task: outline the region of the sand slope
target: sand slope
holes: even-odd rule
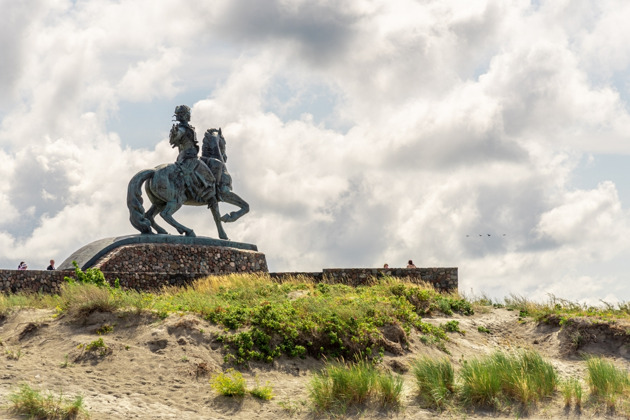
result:
[[[9,315],[0,321],[0,405],[7,406],[7,396],[19,383],[71,397],[81,393],[92,419],[265,419],[318,418],[308,408],[307,384],[313,372],[322,367],[324,362],[312,359],[282,359],[272,365],[253,363],[241,371],[251,387],[257,379],[263,384],[269,380],[275,395],[272,401],[262,402],[251,397],[237,399],[218,396],[209,386],[210,375],[224,371],[222,344],[213,339],[218,327],[192,315],[172,315],[163,320],[147,314],[94,313],[82,319],[55,318],[51,310],[22,310]],[[583,375],[585,367],[578,351],[607,355],[621,364],[626,363],[629,340],[615,332],[626,331],[618,324],[608,327],[589,323],[562,328],[557,325],[538,325],[532,321],[522,322],[517,313],[503,309],[492,309],[487,312],[468,317],[430,318],[428,322],[439,324],[455,318],[465,334],[451,333],[447,348],[454,363],[499,349],[526,347],[536,349],[549,359],[563,376]],[[407,367],[422,353],[442,358],[445,353],[433,347],[423,345],[417,337],[410,337],[411,346],[400,355],[386,354],[383,364],[386,368],[403,373],[406,379],[404,408],[399,412],[380,412],[371,406],[351,416],[359,418],[434,418],[436,413],[421,408],[414,394],[413,378]],[[531,413],[529,418],[596,418],[600,414],[588,409],[580,413],[564,409],[559,399]],[[443,418],[514,418],[514,413],[495,414],[480,412],[454,413],[442,413]],[[81,346],[102,338],[107,347],[103,352],[86,350]],[[113,331],[99,336],[96,331],[112,325]],[[18,418],[1,408],[0,418]],[[478,332],[479,325],[489,329],[491,334]]]

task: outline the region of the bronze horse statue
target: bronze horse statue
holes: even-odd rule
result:
[[[160,165],[152,169],[146,169],[139,172],[131,179],[128,186],[127,201],[131,224],[143,234],[153,234],[152,228],[159,234],[169,233],[156,223],[155,216],[159,213],[161,217],[181,234],[192,237],[196,236],[193,230],[179,223],[173,218],[173,214],[184,205],[207,206],[211,210],[220,239],[228,239],[221,222],[233,222],[249,211],[249,205],[236,194],[232,192],[231,179],[225,167],[225,140],[220,130],[209,129],[204,138],[204,155],[200,161],[196,156],[199,150],[196,140],[186,137],[171,136],[170,141],[172,147],[177,147],[181,156],[187,156],[183,164],[178,156],[177,163]],[[218,205],[219,200],[237,206],[240,210],[220,216]],[[145,213],[144,209],[141,188],[145,184],[145,191],[152,205]],[[200,195],[189,185],[191,179],[204,185],[204,194]],[[202,171],[194,170],[203,164]]]

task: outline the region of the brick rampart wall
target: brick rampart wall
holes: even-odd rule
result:
[[[413,269],[399,268],[343,268],[325,269],[321,272],[277,273],[270,273],[270,277],[280,280],[289,276],[302,276],[311,279],[316,282],[324,281],[325,280],[334,283],[340,283],[355,286],[366,284],[373,278],[378,278],[385,275],[406,280],[415,283],[425,282],[430,283],[439,290],[444,291],[458,291],[458,267],[449,267],[447,268],[417,268]]]
[[[268,272],[265,255],[259,252],[226,247],[202,245],[170,244],[133,244],[118,247],[97,262],[94,267],[100,269],[111,284],[118,278],[122,287],[139,290],[157,290],[164,286],[181,286],[190,284],[196,279],[215,274],[262,272]],[[321,272],[289,273],[269,273],[272,278],[280,281],[288,276],[302,276],[316,282],[327,281],[355,286],[367,283],[370,278],[386,275],[406,279],[413,282],[424,281],[432,283],[436,288],[446,291],[457,290],[458,283],[457,268],[378,269],[364,268],[351,268],[347,269],[325,269]],[[45,293],[58,293],[65,276],[74,277],[74,271],[0,270],[0,292],[35,291]]]
[[[280,281],[289,276],[301,276],[316,282],[327,281],[335,283],[341,283],[355,286],[369,283],[370,278],[388,275],[414,282],[425,281],[431,283],[438,289],[444,291],[457,291],[458,283],[458,268],[381,269],[359,268],[361,269],[326,269],[321,272],[291,272],[269,273],[271,278]],[[58,293],[65,276],[74,277],[74,271],[0,270],[0,293],[14,293],[20,291],[30,291],[46,293]],[[118,278],[122,287],[144,291],[157,290],[164,286],[180,286],[191,284],[195,279],[204,277],[214,273],[174,273],[152,272],[124,272],[104,271],[105,278],[111,282]]]

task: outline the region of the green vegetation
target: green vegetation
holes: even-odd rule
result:
[[[483,326],[480,326],[477,328],[478,332],[489,334],[492,332],[487,328]]]
[[[555,370],[551,364],[543,359],[537,352],[529,350],[522,350],[514,353],[506,353],[498,351],[486,357],[465,361],[460,372],[461,382],[460,395],[463,402],[469,405],[494,407],[499,408],[502,401],[525,404],[533,403],[552,396],[556,388],[558,380]]]
[[[107,347],[102,338],[93,341],[85,345],[85,349],[88,351],[93,351],[107,348]]]
[[[382,407],[392,409],[398,408],[401,404],[402,393],[404,381],[402,376],[387,372],[389,373],[382,373],[377,376],[377,401]]]
[[[400,406],[403,382],[402,377],[378,371],[371,362],[363,360],[353,363],[338,362],[329,364],[311,379],[309,386],[309,396],[315,411],[320,412],[345,413],[350,407],[359,408],[371,401],[381,406],[393,408]]]
[[[615,366],[612,362],[599,358],[592,357],[587,359],[587,369],[588,373],[587,380],[591,394],[597,401],[604,402],[609,409],[614,409],[620,397],[626,395],[630,386],[630,379],[627,372]]]
[[[459,326],[459,321],[454,320],[450,320],[443,324],[442,328],[447,332],[456,332],[461,334],[465,334],[465,332],[460,329]]]
[[[74,399],[68,400],[61,395],[55,396],[50,393],[45,396],[39,391],[32,388],[26,384],[22,384],[17,391],[9,395],[10,407],[12,411],[19,415],[28,416],[28,418],[47,419],[65,419],[88,418],[88,414],[84,407],[83,398],[77,395]]]
[[[531,317],[540,322],[548,322],[554,318],[559,320],[560,325],[565,324],[570,318],[584,317],[594,318],[611,321],[624,318],[626,319],[630,317],[630,302],[621,302],[614,305],[603,302],[599,306],[578,303],[559,298],[551,295],[548,301],[540,303],[531,301],[521,296],[511,295],[505,299],[505,307],[510,310],[519,311],[520,317]]]
[[[258,378],[256,378],[256,383],[255,387],[249,390],[249,394],[256,398],[267,401],[272,399],[274,395],[273,394],[272,388],[267,381],[263,387],[259,383]]]
[[[450,361],[445,358],[438,360],[425,356],[418,360],[413,367],[413,373],[416,379],[416,383],[420,397],[426,407],[441,409],[450,399],[455,391],[455,376],[453,367]]]
[[[100,356],[104,356],[111,352],[109,348],[105,343],[102,337],[98,339],[86,344],[79,344],[78,347],[79,349],[83,349],[88,352],[98,352]]]
[[[241,397],[246,394],[246,383],[241,373],[233,369],[229,369],[224,373],[220,373],[211,377],[210,381],[211,387],[221,395],[232,397],[234,396]]]
[[[96,330],[96,333],[99,335],[104,335],[113,332],[114,328],[112,325],[106,324]]]
[[[6,349],[5,352],[6,358],[10,360],[19,360],[22,354],[21,349],[16,350],[10,349]]]
[[[582,405],[582,395],[583,391],[581,381],[577,378],[575,377],[561,381],[560,388],[564,403],[566,407],[570,406],[573,398],[575,403],[575,407],[579,409]]]
[[[420,332],[422,342],[446,350],[444,343],[448,339],[445,329],[459,330],[457,321],[434,327],[421,318],[435,313],[471,315],[474,311],[469,302],[454,294],[440,294],[432,286],[405,283],[390,277],[373,279],[371,285],[352,287],[340,284],[314,283],[299,276],[279,284],[266,275],[242,274],[214,276],[199,280],[189,287],[165,288],[159,293],[146,293],[108,285],[99,269],[88,269],[83,273],[75,263],[75,279],[67,277],[59,295],[46,297],[38,294],[22,294],[0,297],[0,308],[6,309],[27,306],[56,308],[59,317],[82,317],[93,312],[131,311],[137,313],[148,311],[163,319],[174,313],[194,313],[225,329],[216,339],[224,343],[225,361],[240,364],[253,360],[271,362],[280,356],[299,357],[313,356],[351,359],[360,354],[368,358],[380,358],[383,354],[383,329],[394,328],[400,331],[401,345],[406,346],[406,336],[413,330]],[[95,332],[102,335],[112,331],[113,326],[105,325]],[[298,298],[290,298],[290,293],[300,291]]]
[[[74,365],[69,361],[69,355],[66,353],[64,356],[64,363],[63,361],[60,365],[60,367],[64,368],[71,367]]]
[[[613,324],[619,319],[630,317],[630,303],[593,307],[553,298],[542,304],[511,295],[502,305],[487,298],[465,299],[456,294],[441,294],[430,286],[406,283],[390,277],[372,279],[369,285],[356,287],[327,283],[313,283],[299,276],[277,284],[267,275],[238,274],[201,279],[188,287],[168,287],[156,294],[121,289],[116,283],[111,287],[97,269],[83,273],[75,264],[75,279],[67,278],[59,295],[45,295],[36,293],[0,294],[0,318],[14,310],[22,308],[47,308],[56,310],[57,316],[71,319],[82,319],[93,311],[154,314],[155,319],[188,313],[195,314],[220,327],[219,332],[212,332],[212,338],[222,342],[226,361],[241,364],[254,360],[271,362],[280,356],[325,358],[331,360],[360,360],[353,363],[337,362],[329,364],[309,382],[309,400],[314,411],[336,414],[371,406],[395,410],[402,404],[403,376],[382,371],[379,364],[393,339],[406,348],[411,332],[422,343],[438,348],[447,354],[448,333],[464,334],[457,319],[446,320],[437,327],[422,318],[434,315],[450,316],[456,313],[464,316],[502,307],[515,312],[524,322],[534,320],[567,328],[576,350],[589,339],[589,332],[584,330],[592,318]],[[420,358],[411,366],[419,399],[425,407],[440,410],[527,408],[556,396],[568,407],[573,403],[577,409],[603,404],[608,410],[630,411],[630,380],[626,372],[605,359],[587,358],[588,377],[559,380],[553,367],[534,351],[521,350],[513,352],[496,352],[491,355],[463,361],[457,373],[448,358]],[[236,396],[250,395],[266,401],[274,397],[269,383],[248,389],[241,374],[232,368],[211,378],[211,387],[221,395]],[[102,338],[79,346],[88,358],[112,352]],[[57,401],[58,405],[69,404],[60,398],[43,397],[25,385],[18,394],[25,400]],[[105,324],[93,331],[99,335],[112,333],[114,325]],[[22,352],[3,347],[7,359],[19,359]],[[588,399],[583,398],[583,382],[589,389]],[[478,332],[490,334],[490,329],[478,325]],[[66,354],[62,367],[72,366]],[[300,407],[284,403],[290,412]],[[619,327],[614,331],[623,335],[623,328]],[[182,355],[181,362],[188,362],[188,358]],[[589,316],[589,321],[575,319]],[[207,334],[201,327],[199,334]]]

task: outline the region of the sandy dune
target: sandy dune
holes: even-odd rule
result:
[[[45,310],[23,310],[9,315],[0,322],[0,404],[6,408],[8,394],[20,383],[26,383],[35,388],[71,397],[81,393],[92,419],[264,419],[317,418],[308,408],[307,384],[311,375],[324,364],[314,359],[282,359],[272,365],[253,363],[242,372],[251,387],[257,377],[261,384],[269,381],[276,396],[269,402],[262,402],[250,397],[239,399],[218,396],[209,386],[210,375],[224,370],[222,345],[213,338],[217,327],[192,315],[172,315],[163,320],[149,315],[94,313],[81,320],[54,317],[53,312]],[[464,359],[488,353],[494,350],[523,347],[536,349],[549,359],[563,376],[583,375],[585,366],[577,350],[605,355],[625,364],[629,340],[614,331],[603,331],[605,326],[594,327],[592,337],[584,327],[580,330],[582,341],[578,350],[570,328],[519,321],[518,313],[502,309],[492,309],[487,312],[468,317],[431,318],[426,321],[439,324],[456,318],[465,334],[451,333],[447,348],[456,366]],[[445,353],[433,347],[423,345],[417,337],[410,337],[411,345],[402,355],[386,354],[383,366],[405,374],[405,396],[403,409],[398,412],[380,412],[371,406],[351,417],[368,418],[434,418],[436,413],[421,408],[414,394],[413,379],[408,367],[420,354],[427,354],[442,357]],[[581,413],[564,409],[560,398],[530,413],[529,418],[596,418],[599,414],[586,409]],[[457,413],[447,412],[440,416],[447,418],[504,418],[492,413],[476,412]],[[108,348],[102,352],[87,352],[81,347],[102,337]],[[1,408],[0,418],[19,418]],[[113,330],[100,336],[96,332],[112,325]],[[489,329],[491,334],[478,332],[479,325]],[[514,418],[514,414],[506,413],[505,418]],[[615,325],[619,332],[623,327]]]

